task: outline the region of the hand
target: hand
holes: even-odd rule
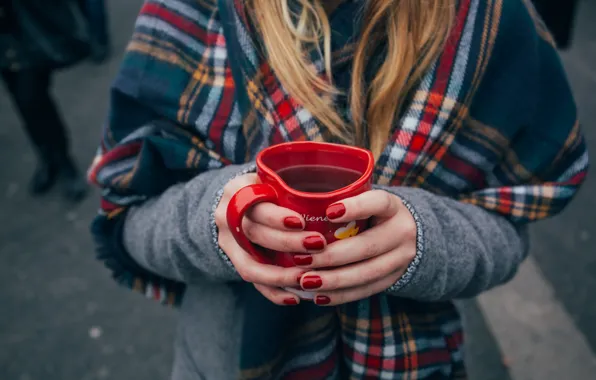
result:
[[[254,173],[237,177],[226,184],[222,198],[215,212],[215,221],[219,231],[218,244],[229,258],[240,275],[245,281],[253,283],[257,290],[274,303],[281,305],[296,305],[301,301],[297,295],[281,289],[285,287],[299,287],[299,280],[305,270],[297,267],[286,268],[258,263],[250,254],[240,247],[232,235],[227,224],[226,213],[230,199],[240,188],[257,183],[257,177]],[[249,211],[243,221],[243,230],[248,239],[259,246],[278,251],[310,254],[322,251],[326,245],[324,237],[320,233],[303,231],[305,223],[301,215],[291,210],[269,203],[260,203]]]
[[[323,252],[302,257],[302,261],[307,262],[312,258],[312,264],[301,267],[311,269],[301,277],[301,285],[304,290],[316,291],[315,303],[321,305],[336,305],[364,299],[387,289],[399,280],[415,256],[417,232],[415,220],[398,196],[382,190],[373,190],[340,202],[345,208],[345,214],[336,219],[330,219],[334,222],[346,223],[355,220],[365,219],[371,217],[373,227],[354,237],[332,243]]]

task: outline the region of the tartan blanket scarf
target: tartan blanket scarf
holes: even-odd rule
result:
[[[186,181],[203,172],[251,161],[262,147],[287,141],[306,140],[329,141],[329,134],[284,89],[268,66],[241,0],[149,0],[143,5],[112,93],[111,113],[88,178],[102,189],[101,208],[91,228],[98,245],[98,255],[118,282],[166,304],[178,304],[187,285],[164,278],[137,265],[121,246],[121,231],[127,208],[159,194],[175,183]],[[466,202],[507,217],[512,223],[523,224],[555,215],[569,202],[586,176],[587,155],[572,96],[552,40],[531,6],[522,0],[459,0],[457,18],[445,48],[412,93],[376,164],[375,179],[377,184],[416,187]],[[462,352],[462,333],[458,315],[451,302],[423,303],[382,294],[332,309],[304,303],[291,309],[269,303],[248,284],[233,284],[246,306],[240,368],[242,379],[465,379]],[[358,35],[358,16],[363,0],[346,1],[331,15],[334,80],[339,88],[349,89],[350,58]],[[322,58],[313,54],[313,65],[322,72]],[[337,99],[338,107],[346,107],[346,97]]]

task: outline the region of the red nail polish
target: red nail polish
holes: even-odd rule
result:
[[[318,305],[326,305],[331,303],[330,297],[324,296],[319,295],[315,297],[315,304]]]
[[[300,266],[307,266],[312,264],[313,260],[312,256],[310,255],[294,255],[293,258],[295,265]]]
[[[305,276],[302,280],[302,288],[306,290],[311,290],[320,288],[322,285],[322,279],[318,276],[312,275],[308,275],[310,276]]]
[[[319,236],[309,236],[303,240],[303,246],[308,250],[312,250],[316,251],[323,250],[325,246],[325,241]]]
[[[283,222],[284,226],[289,229],[300,230],[303,228],[302,222],[299,218],[294,216],[289,216],[291,217],[286,217]]]
[[[298,301],[294,298],[287,298],[283,300],[283,303],[286,305],[297,305],[298,303]]]
[[[331,205],[327,208],[326,213],[328,218],[331,219],[336,219],[341,217],[346,213],[346,209],[344,205],[341,203],[338,203]]]

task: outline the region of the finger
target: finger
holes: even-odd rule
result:
[[[303,218],[300,214],[292,210],[278,206],[272,203],[261,203],[250,209],[246,216],[254,222],[263,225],[280,230],[302,230],[305,225]]]
[[[258,179],[257,175],[253,173],[249,173],[247,174],[241,175],[234,178],[225,184],[220,202],[220,204],[227,204],[234,194],[240,189],[249,185],[257,183]]]
[[[364,261],[342,267],[326,270],[306,272],[301,279],[301,286],[304,290],[313,291],[332,291],[368,285],[373,283],[388,276],[400,277],[413,259],[415,255],[415,246],[410,247],[402,247],[377,257]]]
[[[215,221],[218,228],[227,228],[227,224],[226,211],[230,200],[235,193],[240,189],[246,186],[256,183],[258,177],[252,173],[247,174],[236,177],[231,180],[224,186],[222,195],[216,208],[214,216],[215,216]]]
[[[293,287],[297,286],[299,277],[304,273],[305,270],[297,267],[285,268],[273,265],[261,264],[251,257],[250,254],[240,247],[231,234],[230,230],[222,230],[219,234],[219,245],[226,254],[244,281],[254,283],[276,287]]]
[[[257,183],[259,177],[254,173],[247,173],[249,174],[240,175],[230,180],[224,187],[224,192],[227,195],[232,195],[245,186]]]
[[[300,298],[294,294],[279,288],[258,284],[253,284],[258,291],[264,296],[272,302],[278,305],[288,306],[292,306],[300,304]]]
[[[247,238],[254,243],[269,249],[282,252],[299,253],[312,253],[322,251],[326,246],[326,242],[321,233],[305,231],[296,232],[282,231],[260,224],[255,223],[247,219],[243,219],[243,231]]]
[[[361,286],[329,292],[318,292],[315,296],[313,302],[318,305],[323,306],[335,306],[368,298],[376,294],[378,294],[386,290],[394,284],[399,279],[399,275],[391,275],[383,278],[364,286]]]
[[[332,221],[337,223],[368,219],[373,216],[384,218],[388,218],[393,216],[397,213],[401,202],[398,197],[388,192],[381,190],[373,190],[361,194],[357,196],[345,199],[340,202],[335,203],[329,206],[326,211],[327,217]]]
[[[366,260],[380,255],[390,251],[399,246],[402,241],[406,241],[409,231],[405,231],[405,224],[400,223],[400,218],[395,217],[384,223],[379,224],[355,236],[348,239],[340,240],[328,245],[324,251],[312,256],[312,262],[307,266],[302,265],[300,266],[311,268],[326,268],[342,266]]]

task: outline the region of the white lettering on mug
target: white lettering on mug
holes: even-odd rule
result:
[[[317,217],[304,214],[302,214],[302,216],[306,222],[327,222],[330,220],[325,216],[319,216]]]

